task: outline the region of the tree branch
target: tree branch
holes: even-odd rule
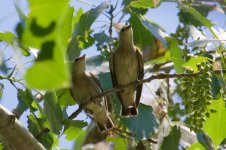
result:
[[[0,106],[0,134],[2,139],[3,137],[5,149],[10,150],[24,150],[28,149],[37,150],[45,150],[44,146],[36,140],[33,136],[26,128],[21,125],[14,115],[1,105]]]
[[[198,73],[192,73],[174,74],[169,74],[159,73],[161,74],[153,75],[145,79],[139,80],[116,88],[113,88],[91,97],[91,98],[86,100],[85,103],[81,104],[80,104],[79,108],[68,117],[69,119],[73,119],[82,111],[85,106],[94,101],[108,95],[112,94],[116,92],[123,91],[124,88],[127,88],[131,86],[132,85],[136,86],[142,84],[150,82],[155,79],[166,79],[173,78],[190,77],[194,77],[200,74]],[[212,72],[218,75],[221,71],[225,72],[226,70],[216,70]]]

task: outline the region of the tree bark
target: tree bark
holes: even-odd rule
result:
[[[26,128],[22,126],[16,118],[15,115],[10,112],[5,108],[1,105],[0,106],[0,134],[1,138],[3,141],[4,149],[9,150],[45,150],[44,146],[36,140],[33,136]]]

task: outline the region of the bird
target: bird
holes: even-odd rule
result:
[[[144,64],[142,55],[139,49],[140,48],[138,48],[134,46],[133,37],[133,30],[131,25],[126,25],[121,28],[121,29],[119,33],[119,45],[111,52],[109,61],[109,65],[112,82],[114,88],[118,88],[121,86],[129,84],[135,82],[135,81],[143,79],[144,74],[144,70],[143,65]],[[123,91],[121,91],[117,92],[117,95],[120,101],[122,106],[121,108],[121,112],[120,112],[122,117],[129,117],[136,116],[138,113],[138,106],[140,102],[140,98],[142,93],[142,84],[136,86],[132,85],[127,88],[123,89]]]
[[[91,100],[92,96],[94,96],[103,92],[100,82],[96,76],[90,72],[86,72],[86,68],[85,53],[84,55],[75,59],[72,66],[72,94],[74,98],[77,102],[80,105],[84,106],[84,109],[87,114],[96,120],[98,127],[98,128],[101,133],[111,130],[114,126],[113,122],[109,116],[107,101],[107,99],[105,96],[94,100]]]

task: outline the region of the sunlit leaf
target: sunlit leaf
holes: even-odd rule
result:
[[[55,1],[51,0],[38,0],[36,1],[30,0],[30,12],[26,21],[26,25],[23,33],[22,34],[22,44],[27,47],[35,48],[40,50],[38,57],[36,61],[32,67],[26,72],[25,78],[29,85],[36,88],[43,89],[49,89],[63,87],[69,85],[69,77],[67,65],[64,64],[65,57],[65,53],[71,33],[71,27],[73,12],[73,8],[69,6],[69,0],[59,0]],[[48,12],[48,15],[45,13]]]
[[[113,142],[114,146],[113,145],[113,150],[125,150],[127,147],[128,141],[127,140],[120,137],[109,137],[108,136],[107,141],[112,142]]]
[[[77,137],[75,141],[74,148],[74,150],[78,150],[82,149],[83,144],[85,139],[86,133],[84,130],[81,130],[81,131]]]
[[[198,71],[197,64],[199,64],[205,61],[207,61],[207,58],[205,57],[199,56],[197,57],[192,57],[186,62],[182,65],[184,67],[188,69],[189,70],[193,70],[191,71],[197,72]]]
[[[57,97],[55,92],[49,92],[45,94],[44,107],[44,111],[50,124],[51,129],[54,133],[59,135],[60,133],[60,131],[62,127],[61,123],[63,119],[62,114],[62,112],[60,106],[58,102]]]
[[[170,51],[170,57],[174,64],[175,69],[177,73],[183,73],[183,69],[182,66],[184,62],[183,57],[182,51],[178,45],[177,41],[176,40],[176,39],[168,37],[166,37],[166,39],[168,43]]]
[[[226,127],[225,129],[226,120],[225,115],[226,117],[226,112],[225,101],[222,99],[218,99],[220,100],[213,100],[211,104],[208,107],[209,110],[212,109],[216,110],[217,112],[212,112],[208,118],[206,118],[203,129],[206,134],[210,137],[214,144],[215,148],[217,148],[220,143],[225,139],[226,135]]]
[[[78,23],[76,23],[74,29],[70,44],[69,44],[67,52],[69,61],[72,61],[77,57],[79,56],[81,50],[79,46],[79,39],[86,37],[83,41],[83,42],[88,39],[86,38],[91,36],[87,36],[87,31],[90,31],[90,28],[93,23],[97,18],[104,10],[108,8],[109,4],[108,2],[104,2],[97,6],[97,7],[92,9],[81,15],[81,16]]]
[[[167,137],[164,137],[164,139],[160,149],[163,150],[169,150],[167,149],[174,150],[178,150],[179,148],[179,143],[181,136],[181,134],[180,127],[179,127],[175,125],[175,126],[172,127],[170,133]]]
[[[190,13],[196,20],[202,23],[202,24],[210,29],[213,25],[210,20],[209,20],[206,18],[193,8],[187,5],[180,5],[180,8],[182,11]]]
[[[60,106],[63,107],[65,107],[71,105],[75,105],[76,103],[74,99],[71,94],[70,89],[60,89],[62,90],[57,90],[56,92]]]
[[[2,33],[4,32],[0,32],[0,42],[3,41],[7,42],[8,44],[12,44],[13,40],[16,36],[11,32],[7,32],[9,31],[6,32]]]
[[[73,140],[78,137],[81,132],[82,132],[82,128],[86,126],[87,126],[87,122],[82,121],[78,120],[68,120],[68,119],[64,121],[64,123],[65,127],[64,132],[66,135],[66,139],[71,140]]]
[[[202,40],[196,40],[192,42],[186,44],[191,47],[203,47],[208,46],[206,45],[212,42],[221,42],[221,40],[217,40],[211,39],[213,40],[209,39],[206,39]]]
[[[206,149],[202,144],[198,142],[198,143],[193,144],[186,150],[206,150]]]
[[[156,1],[154,0],[135,0],[137,1],[132,1],[130,4],[130,6],[137,8],[143,8],[154,7],[157,5],[155,4],[159,4],[154,2]]]

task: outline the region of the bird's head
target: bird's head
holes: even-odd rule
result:
[[[79,73],[80,72],[81,73],[85,71],[85,68],[86,64],[85,59],[86,55],[84,53],[84,55],[75,59],[73,63],[73,71],[76,71],[74,72]]]
[[[119,37],[121,42],[129,41],[133,40],[133,32],[132,25],[126,25],[122,27],[119,33]]]

